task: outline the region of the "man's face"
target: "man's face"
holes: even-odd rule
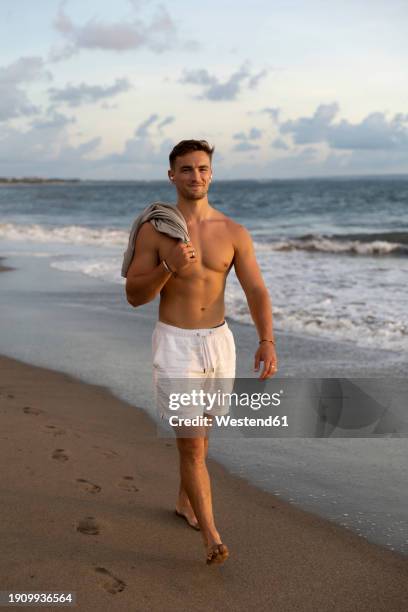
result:
[[[208,154],[203,151],[193,151],[182,156],[178,156],[175,160],[175,166],[173,170],[169,170],[168,174],[172,183],[174,183],[179,194],[188,200],[198,200],[206,197],[211,179],[212,172],[211,167],[211,162]]]

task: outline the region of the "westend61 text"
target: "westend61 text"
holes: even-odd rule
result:
[[[234,418],[228,415],[215,415],[211,417],[207,416],[198,416],[191,418],[186,418],[175,416],[169,417],[169,422],[170,426],[181,427],[187,426],[188,427],[192,426],[193,427],[201,426],[209,427],[213,426],[213,419],[218,426],[244,427],[242,426],[257,427],[261,426],[268,427],[288,427],[287,416],[285,415],[270,415],[264,418],[256,418],[250,417]]]

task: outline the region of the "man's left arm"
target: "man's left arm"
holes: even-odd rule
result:
[[[258,333],[260,343],[254,357],[254,370],[259,371],[260,362],[263,361],[263,370],[259,378],[264,379],[274,375],[277,370],[277,359],[275,345],[267,340],[274,341],[271,300],[256,259],[253,243],[250,234],[244,227],[239,225],[234,232],[235,236],[234,245],[235,250],[234,259],[234,266],[237,277],[245,293],[249,309]]]

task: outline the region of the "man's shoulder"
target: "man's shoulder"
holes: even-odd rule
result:
[[[158,234],[157,230],[154,227],[151,223],[150,220],[146,220],[140,224],[140,226],[138,230],[138,234],[145,236],[152,236]]]
[[[249,240],[250,236],[249,232],[245,226],[239,223],[226,215],[223,215],[225,224],[228,231],[234,243],[240,243],[243,241]]]
[[[137,237],[138,242],[148,243],[152,245],[156,245],[160,239],[160,232],[158,232],[149,220],[143,222],[140,226],[138,230]]]
[[[248,233],[248,231],[244,226],[225,214],[217,210],[218,215],[218,219],[224,222],[227,230],[232,233],[238,235],[242,235]]]
[[[246,252],[252,248],[252,239],[250,233],[246,227],[224,214],[224,221],[226,229],[229,235],[230,240],[235,252]]]
[[[141,224],[139,229],[137,238],[139,242],[144,245],[149,246],[149,248],[157,249],[164,244],[167,244],[171,242],[177,242],[178,238],[174,238],[165,232],[160,231],[153,226],[149,219]]]

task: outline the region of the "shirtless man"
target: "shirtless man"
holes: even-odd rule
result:
[[[151,301],[160,293],[159,319],[154,334],[161,333],[164,339],[161,346],[170,347],[173,353],[162,358],[163,364],[155,354],[155,342],[153,342],[153,366],[169,371],[173,377],[183,377],[190,361],[199,362],[194,350],[198,342],[210,342],[205,350],[200,352],[204,367],[201,371],[205,373],[209,365],[214,367],[211,371],[221,377],[235,377],[235,350],[233,336],[224,319],[224,293],[227,276],[232,266],[243,289],[259,336],[259,345],[255,353],[254,368],[258,372],[263,361],[263,368],[259,378],[264,379],[276,374],[277,364],[273,332],[271,302],[257,263],[250,234],[245,228],[211,206],[208,201],[207,195],[212,176],[212,149],[206,141],[186,140],[176,145],[170,155],[169,178],[177,190],[177,208],[185,218],[191,242],[186,244],[159,232],[148,221],[140,227],[135,244],[135,253],[127,274],[126,293],[128,302],[135,307]],[[204,427],[201,435],[194,437],[177,437],[181,479],[176,511],[184,516],[192,527],[201,530],[207,556],[207,563],[222,563],[228,556],[228,548],[222,541],[214,522],[212,506],[210,480],[206,464],[208,449],[208,432]]]

